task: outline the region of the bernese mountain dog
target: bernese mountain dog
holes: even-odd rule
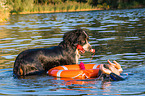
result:
[[[86,32],[85,30],[81,29],[75,29],[77,30],[70,31],[65,33],[63,37],[63,41],[58,44],[60,45],[48,48],[44,48],[30,49],[24,51],[19,54],[16,58],[14,65],[13,72],[15,76],[25,76],[35,74],[40,74],[45,73],[50,69],[57,66],[63,65],[78,64],[78,60],[80,57],[80,53],[84,53],[84,51],[88,51],[91,49],[91,45],[88,42],[89,37]],[[77,46],[82,46],[83,51],[78,49]]]

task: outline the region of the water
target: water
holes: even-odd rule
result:
[[[85,12],[63,13],[39,14],[12,15],[9,21],[4,23],[0,23],[0,85],[0,95],[141,95],[145,95],[145,59],[145,9],[129,9],[125,10],[117,10],[99,11]],[[93,47],[97,51],[91,63],[101,64],[102,63],[107,63],[107,60],[110,59],[110,61],[115,60],[119,62],[122,66],[125,72],[130,74],[128,79],[124,80],[125,81],[109,82],[110,81],[103,82],[100,80],[95,79],[83,80],[67,80],[53,77],[45,75],[43,76],[30,76],[23,79],[15,79],[12,72],[13,68],[14,61],[17,55],[22,51],[27,49],[45,47],[50,47],[58,44],[62,39],[63,34],[67,31],[73,30],[73,29],[80,28],[86,29],[90,37],[90,42]],[[80,60],[85,63],[89,63],[92,55],[89,53],[85,53]]]

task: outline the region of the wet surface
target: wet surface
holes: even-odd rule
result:
[[[16,15],[12,15],[9,21],[4,23],[0,23],[0,95],[144,95],[145,93],[145,71],[144,73],[145,67],[145,9],[130,9],[126,10],[117,10],[99,11],[85,12],[63,13],[40,14]],[[62,42],[62,37],[65,32],[76,29],[77,28],[82,28],[86,30],[90,37],[89,43],[96,49],[96,53],[91,63],[99,64],[103,63],[107,63],[108,58],[111,61],[115,60],[121,64],[123,68],[125,73],[130,73],[129,78],[123,81],[111,82],[107,81],[103,82],[97,79],[81,80],[67,80],[58,78],[54,78],[50,76],[30,76],[23,79],[17,79],[13,77],[13,67],[14,61],[17,55],[22,51],[28,49],[35,48],[50,47],[56,45],[58,45],[61,40]],[[86,52],[79,61],[83,61],[85,63],[89,63],[91,58],[92,54]]]

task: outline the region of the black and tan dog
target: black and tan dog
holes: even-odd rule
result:
[[[63,39],[63,41],[57,46],[52,47],[48,48],[47,48],[29,49],[22,52],[18,55],[16,59],[14,64],[13,73],[17,76],[23,76],[35,74],[41,74],[56,66],[62,65],[77,64],[80,57],[80,52],[77,48],[78,45],[82,46],[85,51],[89,51],[91,49],[91,45],[88,42],[89,37],[85,31],[81,29],[77,29],[77,30],[70,31],[64,34]]]

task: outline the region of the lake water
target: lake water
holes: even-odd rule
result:
[[[110,10],[102,11],[82,12],[62,13],[40,14],[36,14],[14,15],[10,16],[10,20],[4,23],[0,23],[0,95],[132,95],[145,95],[145,33],[145,9],[127,9],[125,10]],[[23,79],[17,79],[13,77],[13,67],[14,61],[17,55],[22,51],[28,49],[35,48],[50,47],[58,44],[62,39],[63,34],[68,31],[76,29],[76,28],[80,28],[85,29],[88,33],[90,37],[90,43],[96,51],[96,53],[91,63],[99,64],[103,63],[107,63],[108,58],[111,61],[115,60],[121,64],[124,70],[124,73],[130,73],[128,79],[121,81],[117,81],[108,82],[110,81],[103,82],[97,79],[81,80],[66,80],[45,75],[43,76],[30,76]],[[85,63],[89,63],[91,58],[92,54],[86,52],[79,61],[83,61]]]

